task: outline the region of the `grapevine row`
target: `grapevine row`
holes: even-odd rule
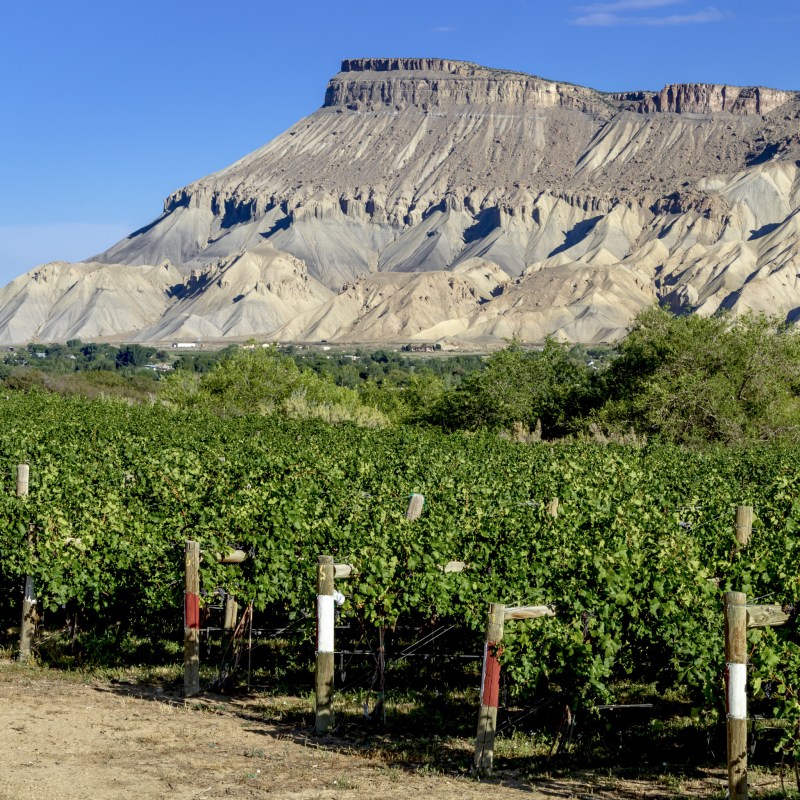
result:
[[[18,612],[24,575],[33,575],[44,608],[80,608],[84,627],[127,626],[150,635],[180,629],[184,541],[194,539],[209,553],[244,548],[250,556],[241,567],[202,561],[202,584],[230,589],[262,610],[294,618],[314,610],[314,571],[318,553],[328,553],[356,567],[344,613],[374,627],[448,619],[477,635],[484,627],[487,601],[499,599],[512,605],[558,604],[559,619],[517,624],[505,639],[504,668],[518,693],[530,695],[557,687],[588,703],[609,699],[621,677],[680,689],[708,706],[721,703],[721,590],[733,589],[785,603],[799,596],[797,527],[800,511],[795,453],[778,447],[688,452],[668,445],[627,448],[586,443],[517,445],[488,434],[449,435],[410,427],[378,431],[250,416],[222,419],[207,413],[13,393],[0,402],[0,459],[5,478],[0,496],[0,611],[11,625]],[[783,686],[781,713],[800,717],[794,695],[800,661],[792,629],[753,631],[755,685]],[[732,508],[745,503],[755,506],[754,534],[745,558],[733,554]],[[29,499],[15,497],[13,475],[19,462],[31,463]],[[411,492],[426,495],[425,513],[412,526],[404,517]],[[468,563],[462,573],[443,574],[440,566],[454,559]],[[544,506],[551,497],[561,498],[556,519]]]

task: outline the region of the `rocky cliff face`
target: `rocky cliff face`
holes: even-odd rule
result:
[[[666,86],[658,93],[650,94],[644,92],[613,95],[614,99],[630,110],[640,113],[659,113],[664,112],[702,114],[710,114],[724,112],[740,115],[755,114],[768,114],[787,102],[797,99],[797,93],[760,87],[742,87],[714,84],[701,84],[674,84]]]
[[[467,63],[436,59],[356,59],[343,61],[341,72],[328,83],[324,106],[345,108],[352,111],[369,111],[386,107],[398,109],[411,105],[423,111],[450,106],[460,107],[509,106],[520,108],[570,108],[608,118],[611,110],[600,93],[590,89],[546,80],[532,76],[501,70],[494,70]]]
[[[510,336],[536,341],[549,333],[585,342],[618,339],[637,310],[656,300],[703,313],[751,308],[800,317],[798,210],[800,203],[800,99],[794,92],[702,84],[672,85],[657,93],[605,94],[586,88],[446,59],[348,59],[329,83],[323,106],[269,143],[230,166],[178,190],[166,199],[162,216],[84,265],[50,265],[46,292],[37,270],[0,291],[0,340],[113,336],[144,339],[249,337],[365,341],[449,338],[494,343]],[[139,305],[129,313],[134,292]]]
[[[457,76],[470,77],[483,73],[498,72],[506,74],[516,74],[505,70],[492,70],[473,63],[454,60],[435,58],[358,58],[356,59],[344,59],[341,64],[340,72],[424,72],[445,73]]]

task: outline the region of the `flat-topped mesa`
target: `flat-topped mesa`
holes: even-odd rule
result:
[[[441,72],[462,76],[472,76],[481,72],[487,73],[493,71],[473,63],[446,59],[432,58],[361,58],[359,59],[346,59],[342,61],[341,72],[371,72],[404,71]]]
[[[612,94],[613,99],[627,104],[623,106],[628,110],[640,113],[655,113],[662,112],[706,114],[724,112],[740,115],[767,114],[795,97],[797,93],[761,87],[743,87],[715,84],[693,83],[695,84],[673,84],[665,86],[660,92],[653,94],[642,92]]]
[[[374,111],[383,108],[399,109],[413,107],[426,111],[435,107],[472,106],[521,106],[531,108],[561,107],[609,117],[612,110],[599,93],[594,90],[565,83],[560,83],[517,72],[491,69],[467,62],[430,58],[366,58],[343,60],[341,72],[331,79],[327,88],[324,106],[357,111]]]

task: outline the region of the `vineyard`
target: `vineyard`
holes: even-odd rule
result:
[[[134,637],[182,642],[184,542],[196,539],[202,548],[201,585],[211,606],[217,589],[230,592],[282,635],[263,659],[275,678],[313,685],[315,572],[320,553],[353,566],[353,575],[336,587],[346,595],[337,623],[353,632],[350,650],[381,640],[389,657],[444,630],[439,651],[446,668],[419,661],[420,674],[455,685],[475,684],[476,662],[449,658],[445,641],[467,654],[481,650],[489,601],[514,606],[553,605],[556,616],[507,625],[501,659],[507,696],[524,705],[552,696],[586,711],[618,701],[624,686],[647,684],[691,702],[701,714],[724,714],[722,591],[739,590],[755,600],[792,607],[800,595],[798,470],[795,450],[776,446],[690,451],[661,444],[635,448],[584,442],[518,445],[488,433],[450,435],[413,427],[374,430],[253,416],[227,417],[148,406],[9,392],[0,402],[0,454],[4,479],[0,500],[0,611],[4,630],[18,625],[25,575],[34,577],[43,632],[68,625],[125,659],[123,643]],[[800,650],[794,620],[784,628],[749,631],[750,689],[784,725],[783,748],[793,755],[798,748]],[[734,508],[744,503],[755,507],[752,540],[738,552],[733,535]],[[15,496],[15,465],[30,463],[29,497]],[[404,516],[412,492],[425,495],[424,512],[413,524]],[[249,555],[241,565],[220,564],[209,555],[237,548]],[[466,563],[461,573],[443,569],[452,560]],[[558,516],[549,513],[547,503],[559,497]]]

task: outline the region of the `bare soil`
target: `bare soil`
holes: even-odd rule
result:
[[[428,800],[484,797],[489,791],[493,798],[636,798],[719,794],[722,775],[714,775],[692,785],[668,786],[662,782],[643,782],[584,775],[568,779],[537,778],[531,783],[510,772],[485,781],[393,765],[349,751],[346,742],[311,737],[308,731],[291,725],[267,721],[245,702],[214,698],[183,702],[176,694],[157,688],[107,682],[0,662],[0,800],[97,800],[175,798],[313,798],[321,800],[367,800],[371,798],[424,798]]]

